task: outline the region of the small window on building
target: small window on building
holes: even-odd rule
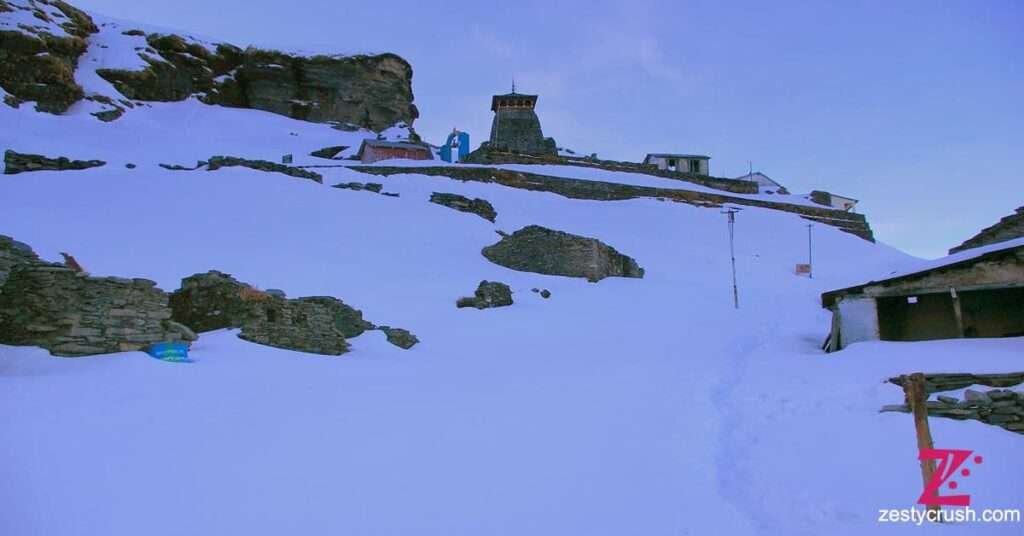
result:
[[[700,164],[700,160],[693,159],[695,160],[689,160],[689,171],[692,173],[701,173]]]
[[[266,316],[267,322],[272,323],[276,323],[278,319],[278,315],[276,310],[268,308],[266,311]]]
[[[919,302],[917,296],[908,296],[907,299],[907,303],[911,304],[915,304]]]
[[[670,170],[676,170],[677,164],[677,160],[675,159],[668,159],[667,161],[667,165]]]

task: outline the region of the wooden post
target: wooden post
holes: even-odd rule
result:
[[[933,442],[928,421],[927,406],[927,393],[925,387],[925,378],[923,373],[914,373],[908,376],[904,376],[903,386],[907,402],[911,409],[913,416],[919,453],[922,449],[933,449]],[[927,486],[932,479],[936,469],[935,460],[921,460],[920,463],[923,485]],[[927,510],[939,510],[939,505],[929,505]]]
[[[961,304],[959,296],[955,288],[950,288],[950,292],[952,300],[954,313],[957,329],[957,336],[961,338],[965,336],[964,330],[962,312]]]

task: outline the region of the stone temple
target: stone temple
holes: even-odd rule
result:
[[[538,95],[527,95],[516,93],[514,86],[511,93],[493,96],[491,109],[494,113],[489,141],[482,144],[481,149],[541,155],[558,155],[555,139],[543,137],[539,119],[534,110]]]

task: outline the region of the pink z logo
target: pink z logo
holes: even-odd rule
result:
[[[958,488],[958,483],[950,478],[970,457],[973,451],[956,449],[920,449],[919,460],[938,460],[938,466],[930,481],[926,484],[923,492],[919,498],[917,503],[932,506],[970,506],[970,494],[952,495],[940,495],[939,493],[944,484],[948,481],[948,489],[954,490]],[[967,478],[971,473],[970,469],[966,467],[960,470],[960,475]],[[978,455],[973,458],[974,464],[981,464],[983,460],[982,456]]]

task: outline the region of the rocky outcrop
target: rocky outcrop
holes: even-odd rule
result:
[[[596,239],[558,231],[535,225],[531,225],[517,231],[511,235],[504,235],[498,243],[484,248],[481,253],[492,262],[515,270],[545,274],[587,278],[592,283],[607,277],[619,277],[642,278],[645,272],[634,260]]]
[[[6,150],[4,154],[4,174],[14,174],[31,171],[62,170],[81,170],[105,165],[105,161],[97,160],[71,160],[65,157],[50,158],[42,155],[18,153],[12,150]]]
[[[995,224],[982,230],[978,234],[959,245],[949,250],[949,254],[953,254],[961,251],[1017,238],[1024,236],[1024,206],[1016,209],[1014,213],[1003,218]]]
[[[282,291],[261,291],[222,272],[210,271],[183,279],[181,288],[171,295],[170,302],[174,320],[198,332],[229,328],[240,328],[239,338],[260,344],[306,352],[337,356],[348,351],[348,338],[355,337],[370,329],[377,329],[372,323],[364,320],[361,312],[336,298],[322,296],[287,299]],[[412,335],[398,328],[386,328],[403,332],[406,336],[396,333],[396,340],[405,344]]]
[[[19,101],[36,101],[36,110],[53,113],[62,113],[84,96],[83,90],[75,81],[74,72],[80,57],[87,48],[85,39],[98,30],[90,17],[83,12],[60,0],[8,0],[0,6],[0,17],[4,17],[3,12],[21,11],[31,13],[35,22],[31,24],[21,24],[15,29],[0,29],[0,87]]]
[[[197,93],[205,103],[259,109],[303,120],[361,126],[378,131],[398,123],[410,124],[418,117],[411,88],[412,68],[403,58],[393,54],[346,56],[298,56],[275,51],[250,48],[244,50],[228,44],[209,46],[187,40],[178,35],[150,34],[146,36],[150,54],[140,54],[149,66],[142,71],[101,69],[96,72],[129,98],[150,101],[178,101]]]
[[[510,287],[506,284],[499,282],[492,282],[484,280],[480,282],[473,297],[465,297],[457,299],[456,306],[459,308],[471,307],[480,309],[508,306],[513,305],[512,293]]]
[[[533,191],[551,192],[568,198],[607,201],[640,198],[650,198],[685,203],[701,207],[715,208],[727,203],[736,205],[761,207],[793,213],[810,220],[832,226],[870,241],[874,240],[872,231],[864,215],[830,208],[801,205],[698,191],[630,185],[610,182],[560,177],[495,168],[472,166],[399,167],[385,166],[348,166],[351,170],[377,175],[411,174],[448,177],[456,180],[498,184],[509,187]]]
[[[93,277],[60,265],[28,264],[15,267],[9,275],[0,294],[0,343],[15,345],[33,345],[48,349],[53,355],[76,356],[138,350],[157,342],[191,341],[196,337],[189,329],[172,321],[167,295],[148,280],[111,277]]]
[[[494,208],[488,201],[479,198],[471,199],[460,195],[448,193],[433,192],[430,198],[430,202],[445,206],[463,212],[475,214],[489,221],[494,222],[496,218],[497,214]]]
[[[207,162],[207,170],[212,171],[225,167],[230,167],[239,166],[262,171],[275,172],[282,173],[293,177],[309,179],[322,184],[322,176],[318,173],[300,168],[285,165],[263,160],[252,160],[227,156],[213,156]]]

